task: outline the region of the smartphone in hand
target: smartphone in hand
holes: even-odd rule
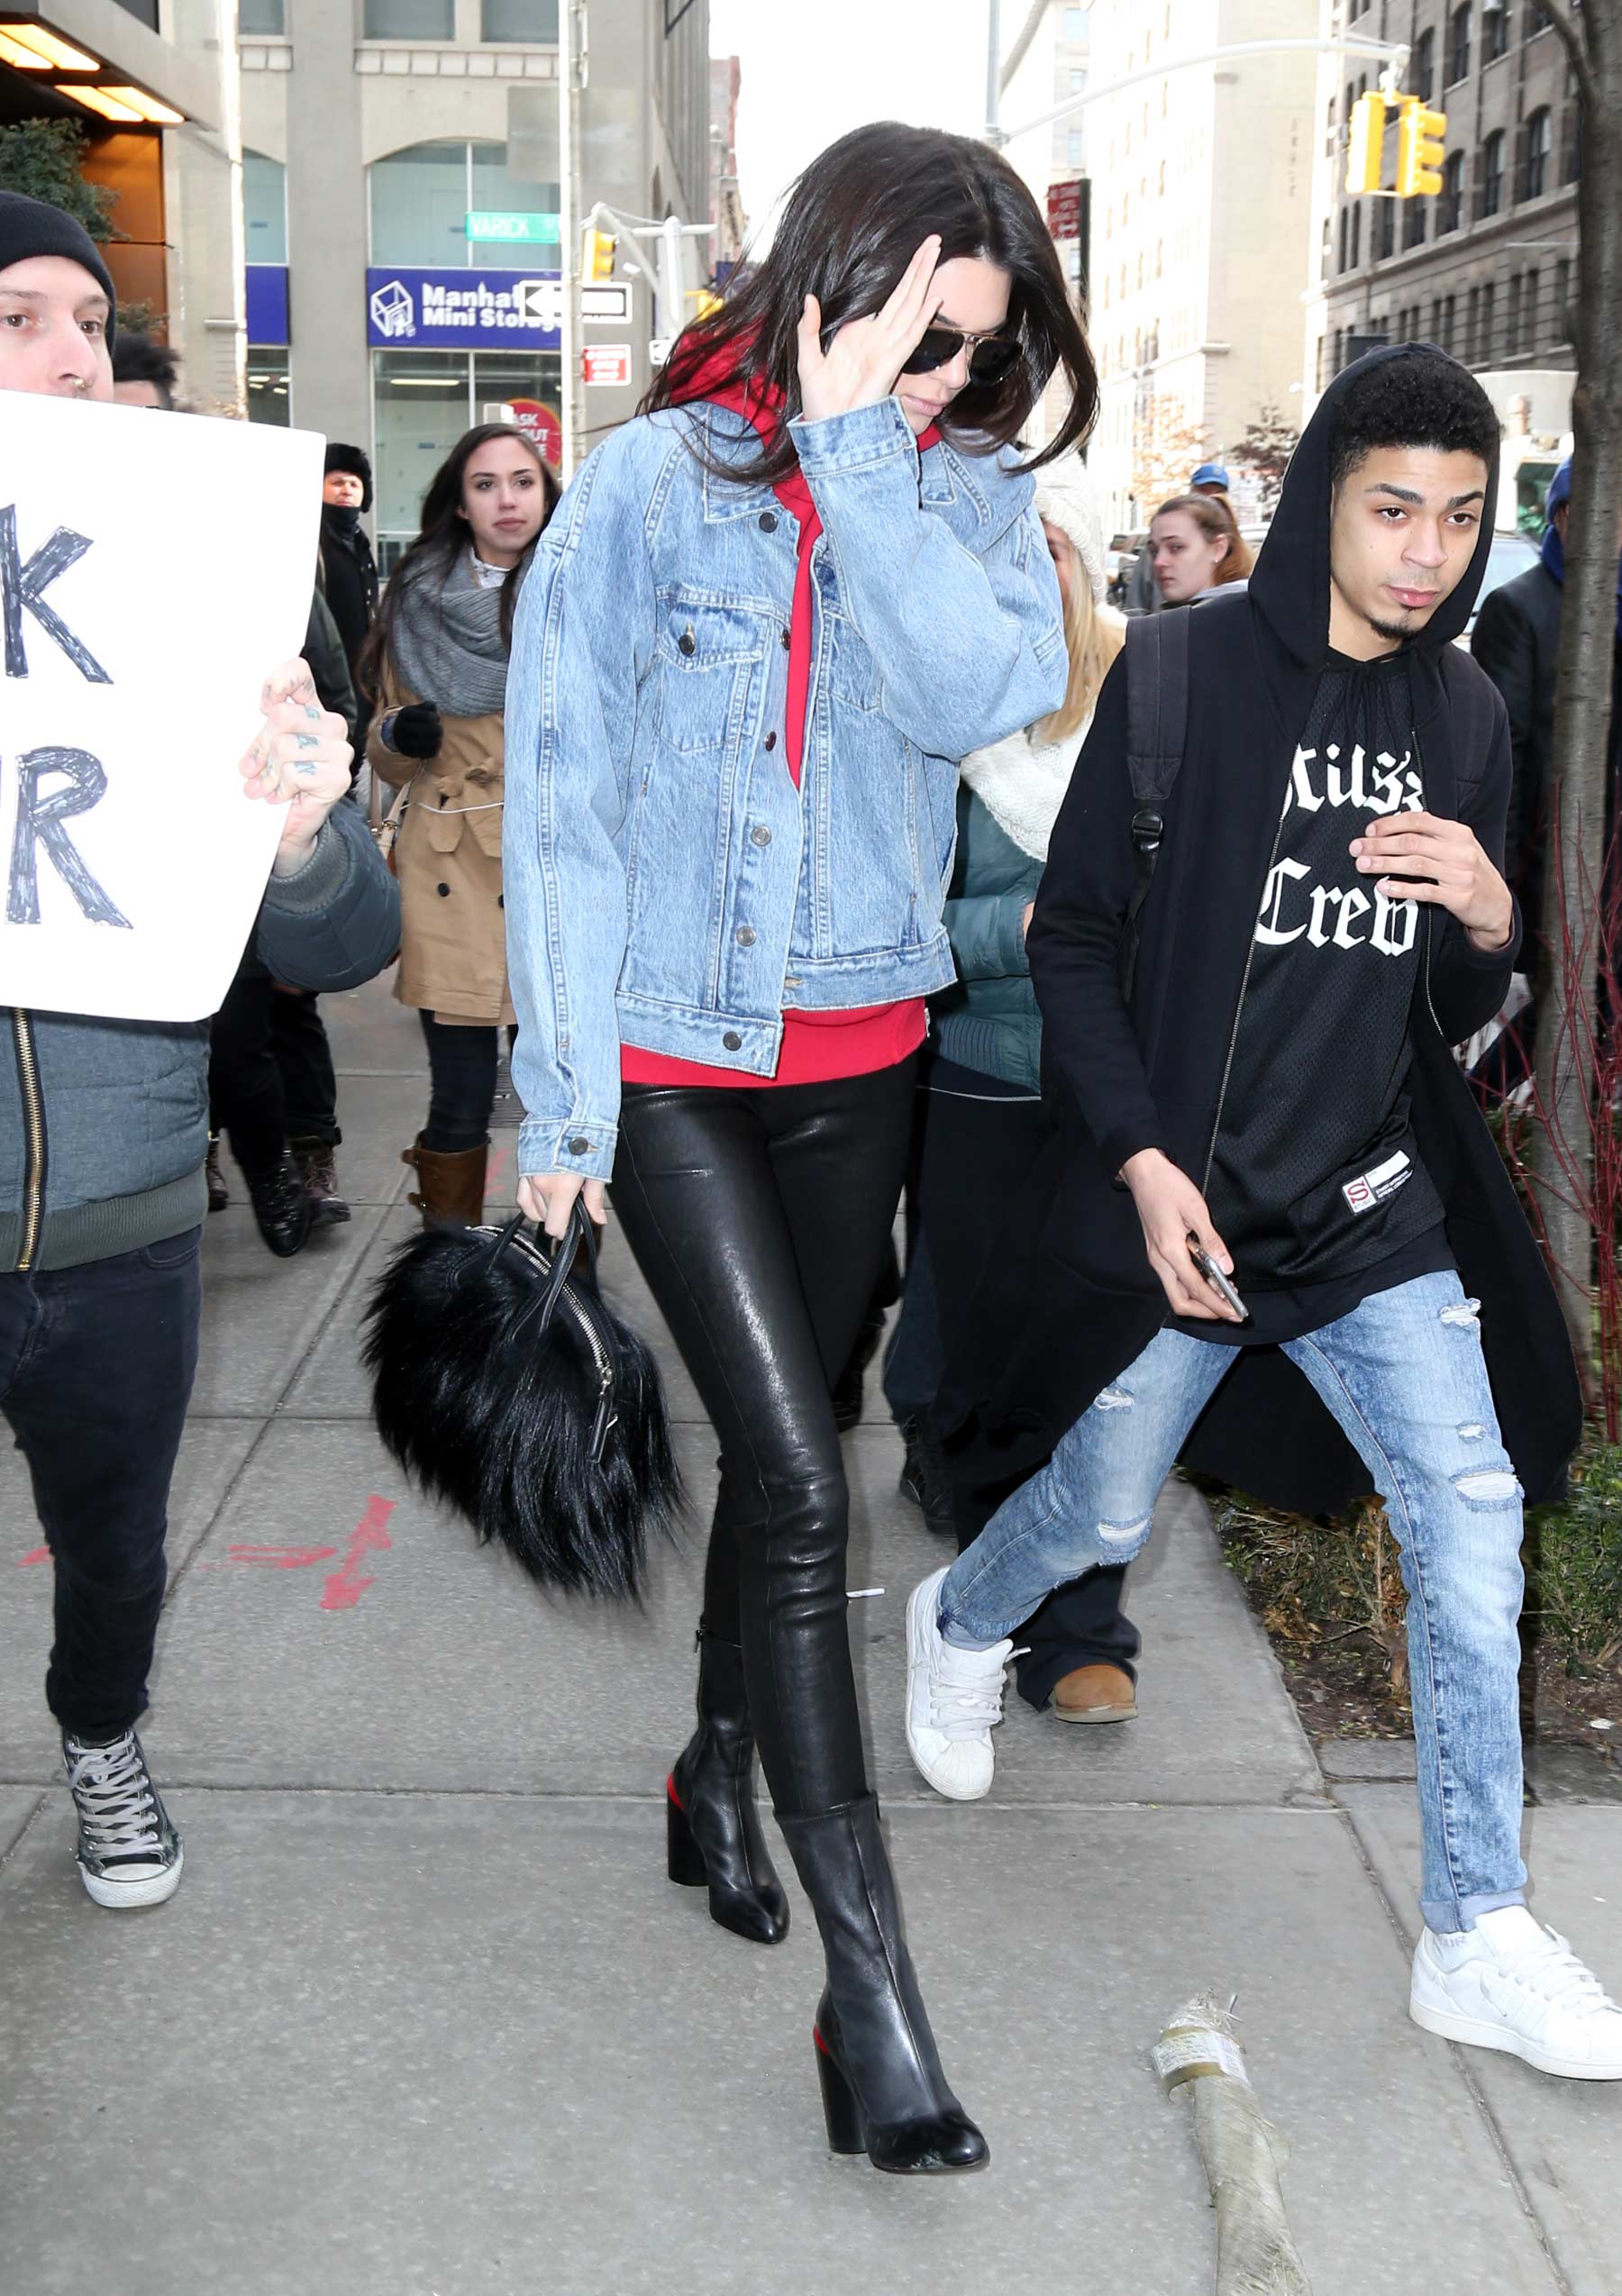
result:
[[[1188,1236],[1188,1246],[1191,1261],[1203,1278],[1241,1320],[1249,1320],[1248,1310],[1231,1280],[1200,1244],[1190,1230]]]

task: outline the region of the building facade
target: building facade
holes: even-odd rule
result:
[[[478,420],[516,418],[555,453],[560,401],[558,214],[559,0],[239,0],[249,317],[248,402],[254,419],[291,422],[367,446],[375,462],[378,553],[387,568],[415,533],[425,485],[456,438]],[[708,0],[590,0],[580,166],[582,217],[599,200],[619,219],[612,275],[586,287],[583,337],[588,433],[608,429],[631,414],[650,378],[657,254],[650,231],[666,217],[705,219],[710,187]],[[708,265],[692,258],[694,285]]]
[[[711,251],[714,273],[723,283],[743,254],[748,224],[740,196],[736,141],[737,109],[741,89],[741,66],[738,57],[713,58],[710,62],[709,215],[717,226]]]
[[[1030,0],[1030,5],[1002,9],[1003,44],[998,112],[1006,156],[1024,178],[1050,221],[1068,283],[1080,307],[1086,308],[1089,214],[1085,160],[1086,110],[1070,108],[1056,121],[1046,117],[1059,106],[1071,105],[1086,91],[1089,8],[1059,0]],[[1029,434],[1035,443],[1052,435],[1062,418],[1066,384],[1058,378],[1032,417]]]
[[[243,387],[244,297],[234,0],[48,0],[44,6],[6,6],[0,30],[0,125],[41,118],[69,118],[89,135],[85,175],[115,193],[113,221],[123,236],[105,248],[121,305],[142,307],[181,354],[187,397],[213,412],[240,412]]]
[[[1401,200],[1345,192],[1345,143],[1353,104],[1378,81],[1379,65],[1344,58],[1320,77],[1322,146],[1316,238],[1320,288],[1308,307],[1308,373],[1317,388],[1361,351],[1382,341],[1430,340],[1476,369],[1506,425],[1505,473],[1498,524],[1539,524],[1543,490],[1569,428],[1574,360],[1571,317],[1578,242],[1576,186],[1582,164],[1578,108],[1566,53],[1536,0],[1392,0],[1362,7],[1343,0],[1324,9],[1325,31],[1407,41],[1410,53],[1402,89],[1446,116],[1444,189],[1434,196]],[[1384,183],[1395,183],[1394,128],[1388,126]]]
[[[1178,58],[1268,38],[1312,40],[1318,32],[1319,0],[1096,0],[1090,11],[1090,79],[1099,88],[1143,72],[1153,76],[1089,108],[1086,132],[1092,178],[1091,335],[1101,378],[1101,417],[1089,458],[1117,528],[1141,527],[1163,497],[1180,488],[1199,460],[1229,457],[1265,409],[1293,410],[1300,387],[1302,299],[1308,282],[1317,66],[1313,54],[1287,52],[1178,68]]]

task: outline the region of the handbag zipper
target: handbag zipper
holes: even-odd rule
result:
[[[583,1334],[597,1375],[597,1394],[593,1423],[590,1449],[594,1464],[600,1465],[607,1438],[619,1421],[614,1402],[615,1366],[612,1353],[599,1335],[591,1315],[575,1288],[566,1280],[561,1293],[574,1311],[577,1326]],[[551,1267],[538,1249],[525,1238],[518,1238],[519,1246],[544,1271]]]
[[[14,1007],[12,1014],[14,1054],[23,1105],[26,1145],[23,1199],[15,1272],[30,1271],[38,1247],[42,1217],[46,1167],[47,1135],[31,1014]]]

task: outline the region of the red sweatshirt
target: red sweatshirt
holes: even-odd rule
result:
[[[622,1079],[627,1083],[661,1086],[751,1087],[807,1084],[869,1074],[894,1064],[916,1051],[926,1033],[925,1002],[919,998],[876,1007],[816,1012],[786,1010],[777,1070],[770,1080],[735,1070],[656,1054],[631,1045],[622,1046]],[[808,483],[797,467],[773,488],[778,498],[798,522],[798,547],[791,609],[783,753],[797,788],[800,786],[813,652],[813,606],[810,574],[811,551],[822,527]],[[781,396],[768,387],[735,378],[714,384],[701,367],[695,371],[689,395],[743,415],[769,442],[779,425]],[[939,434],[933,426],[919,438],[920,450],[934,443]]]

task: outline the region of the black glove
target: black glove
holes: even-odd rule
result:
[[[410,704],[388,714],[382,722],[381,735],[385,747],[396,754],[418,760],[431,760],[439,754],[442,743],[442,724],[437,706],[430,702]]]

